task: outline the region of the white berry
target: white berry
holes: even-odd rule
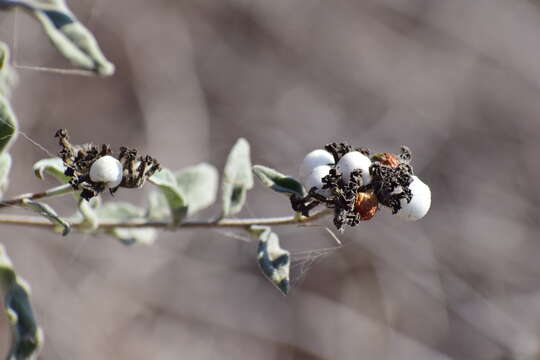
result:
[[[96,160],[91,166],[89,174],[90,178],[93,182],[100,182],[105,183],[108,187],[113,188],[117,186],[121,183],[123,175],[123,169],[122,165],[119,160],[112,156],[106,155]]]
[[[398,211],[397,215],[408,220],[418,220],[424,217],[430,209],[431,201],[431,193],[430,188],[417,177],[412,175],[412,181],[409,187],[412,193],[412,199],[408,204],[406,199],[401,199],[400,202],[402,208]]]
[[[322,165],[332,165],[335,163],[333,155],[327,151],[322,149],[316,149],[307,154],[304,159],[300,167],[299,173],[302,180],[310,174],[313,170],[315,168]]]
[[[363,181],[363,185],[368,185],[371,181],[371,176],[369,173],[369,168],[371,165],[371,161],[368,157],[361,153],[357,151],[352,151],[344,155],[339,161],[336,168],[342,175],[345,182],[348,182],[350,179],[350,174],[355,170],[361,170],[361,174]]]
[[[329,174],[331,167],[327,165],[322,165],[313,169],[311,173],[304,179],[304,184],[308,192],[311,188],[315,187],[321,191],[323,185],[322,178]],[[326,191],[321,192],[324,194]]]

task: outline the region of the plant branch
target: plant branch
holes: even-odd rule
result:
[[[266,225],[270,226],[290,225],[308,223],[321,218],[331,213],[331,210],[326,209],[313,214],[308,217],[300,217],[296,216],[263,218],[250,218],[224,219],[216,221],[184,221],[181,225],[174,227],[171,222],[163,221],[154,221],[143,218],[120,221],[110,221],[108,220],[100,221],[98,229],[104,230],[117,227],[126,228],[161,228],[165,229],[192,228],[218,228],[227,227],[231,228],[235,227],[240,228],[244,228],[253,225]],[[5,215],[0,217],[0,224],[15,225],[33,227],[53,227],[54,225],[46,219],[40,217],[30,216],[23,216]],[[73,228],[83,227],[85,225],[81,222],[71,223]]]
[[[11,199],[7,200],[0,201],[0,209],[3,208],[13,206],[21,206],[24,200],[33,200],[51,197],[72,193],[74,190],[70,184],[65,184],[50,189],[43,192],[22,194]]]

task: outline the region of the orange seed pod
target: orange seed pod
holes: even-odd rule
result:
[[[359,214],[361,220],[368,220],[372,218],[376,213],[379,207],[379,202],[373,191],[367,192],[358,192],[356,196],[354,208],[355,213]]]

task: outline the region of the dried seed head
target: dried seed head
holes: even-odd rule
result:
[[[94,182],[100,182],[104,183],[107,187],[111,188],[115,188],[122,182],[123,174],[123,167],[119,160],[110,155],[106,155],[98,159],[91,165],[89,173],[90,179]]]
[[[424,216],[429,209],[431,197],[429,187],[413,176],[413,170],[410,164],[412,156],[409,148],[403,146],[397,155],[385,152],[376,154],[369,158],[370,154],[369,150],[364,148],[357,148],[344,143],[333,143],[325,145],[324,150],[317,150],[307,155],[301,168],[302,173],[311,165],[318,163],[310,157],[320,159],[321,165],[316,167],[302,179],[308,190],[308,195],[304,197],[296,196],[291,196],[291,204],[293,209],[305,216],[309,216],[309,212],[319,204],[323,204],[334,211],[334,217],[333,222],[338,230],[342,231],[344,225],[355,226],[361,221],[371,219],[379,209],[379,204],[391,208],[394,214],[398,213],[408,219],[415,220]],[[332,155],[333,163],[328,155]]]
[[[367,192],[359,192],[357,193],[354,205],[354,212],[358,214],[361,220],[368,220],[372,218],[376,213],[379,207],[379,202],[376,196],[372,190]]]
[[[334,158],[332,154],[325,150],[320,149],[316,149],[307,154],[304,159],[299,169],[300,179],[303,180],[308,176],[309,176],[313,169],[319,166],[324,165],[332,165],[335,163]]]
[[[150,156],[137,156],[137,150],[121,147],[118,159],[113,156],[113,152],[109,145],[96,146],[91,144],[75,145],[71,144],[66,130],[57,130],[55,136],[59,138],[59,143],[62,149],[58,152],[66,167],[65,175],[70,177],[70,183],[73,188],[81,191],[81,197],[88,200],[97,195],[108,188],[112,194],[120,187],[129,188],[141,188],[146,180],[154,174],[160,167],[158,162]]]
[[[355,150],[353,147],[345,143],[337,143],[333,142],[335,143],[330,143],[326,145],[325,145],[324,149],[332,154],[334,158],[334,161],[337,162],[341,159],[341,157],[350,152]],[[364,150],[360,150],[361,153]],[[369,153],[366,148],[365,150]]]
[[[393,214],[397,213],[401,208],[401,200],[404,199],[409,202],[412,195],[409,186],[412,180],[412,169],[409,165],[401,164],[394,169],[376,162],[371,166],[370,171],[373,177],[372,186],[381,204],[392,209]]]

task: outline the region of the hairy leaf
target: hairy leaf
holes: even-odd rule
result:
[[[114,65],[107,60],[103,54],[94,36],[75,16],[69,9],[64,0],[56,0],[53,2],[41,3],[33,1],[21,0],[18,2],[27,9],[31,9],[34,15],[42,25],[44,31],[59,52],[74,65],[87,70],[95,72],[103,76],[111,76],[114,72]]]
[[[174,175],[169,169],[162,169],[148,180],[155,185],[158,186],[162,193],[165,197],[169,206],[170,211],[172,215],[173,224],[177,225],[182,221],[187,214],[188,206],[183,193],[181,189],[178,185]]]
[[[32,210],[49,219],[52,223],[57,225],[61,232],[64,237],[71,231],[71,225],[65,219],[61,218],[51,206],[47,204],[27,199],[22,201],[22,206],[23,206]]]
[[[6,69],[9,65],[9,49],[7,45],[3,42],[0,42],[0,74],[2,74],[2,72],[6,70]]]
[[[119,221],[128,221],[132,219],[139,219],[144,218],[145,210],[130,203],[122,202],[108,202],[99,207],[96,211],[100,221],[110,220]],[[156,230],[152,228],[128,228],[117,227],[107,230],[108,234],[116,238],[126,245],[138,244],[151,245],[155,240],[157,236]]]
[[[0,154],[7,150],[10,144],[15,140],[17,131],[17,122],[16,118],[8,101],[4,96],[0,94]]]
[[[241,211],[246,199],[246,192],[253,187],[253,178],[251,170],[250,149],[249,143],[245,139],[240,138],[233,147],[230,152],[224,169],[222,187],[223,196],[222,213],[223,217],[236,214]]]
[[[10,59],[9,50],[8,46],[4,43],[0,41],[0,95],[3,95],[7,98],[10,94],[12,86],[16,83],[16,75],[14,70],[10,65]]]
[[[204,163],[185,168],[175,172],[174,174],[177,186],[184,198],[185,203],[187,207],[187,214],[191,215],[211,205],[215,200],[217,194],[218,180],[218,173],[214,166]],[[148,217],[154,219],[162,219],[167,218],[170,214],[166,197],[162,193],[156,192],[150,192],[148,199]]]
[[[249,230],[252,234],[258,237],[259,241],[257,252],[257,257],[258,263],[264,275],[285,295],[287,295],[290,287],[290,252],[280,247],[279,238],[268,226],[259,226],[255,225],[250,227]]]
[[[37,177],[43,180],[45,173],[57,179],[60,183],[64,184],[69,182],[70,178],[64,174],[66,168],[61,158],[56,157],[54,158],[49,158],[40,160],[33,165],[33,171]]]
[[[37,325],[29,299],[30,291],[29,285],[15,273],[11,261],[7,255],[4,246],[0,243],[0,289],[4,297],[4,305],[12,330],[12,341],[10,350],[7,356],[7,360],[30,360],[37,359],[38,354],[43,342],[43,332]]]
[[[176,180],[178,185],[185,197],[186,202],[188,206],[188,214],[192,214],[205,208],[213,204],[217,195],[218,181],[218,172],[215,167],[206,163],[202,163],[197,165],[180,170],[175,173]]]
[[[148,196],[148,200],[147,217],[151,219],[158,220],[162,220],[170,216],[170,211],[167,200],[161,192],[157,191],[151,191]]]
[[[100,197],[94,197],[88,201],[83,199],[79,199],[79,212],[82,217],[81,222],[81,228],[89,232],[93,232],[98,229],[99,225],[99,220],[96,211],[100,204]]]
[[[253,172],[260,181],[264,185],[278,192],[288,194],[296,194],[303,198],[304,195],[304,190],[302,185],[299,181],[292,177],[283,174],[271,168],[265,166],[259,165],[254,165],[253,168]]]
[[[8,153],[2,153],[4,154],[0,154],[0,200],[2,197],[3,193],[6,189],[8,185],[8,178],[11,165],[12,162],[11,157]]]

